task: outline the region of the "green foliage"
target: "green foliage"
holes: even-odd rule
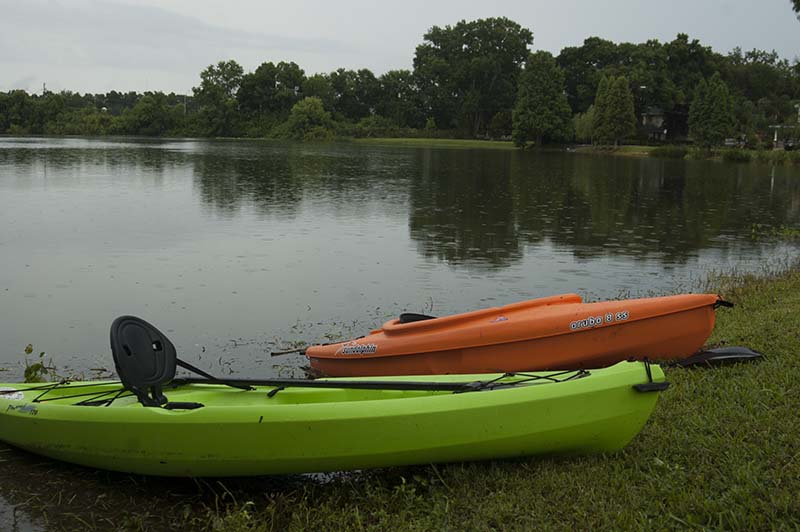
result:
[[[49,375],[54,374],[55,369],[50,361],[50,366],[45,360],[46,352],[40,352],[38,356],[38,360],[32,363],[28,360],[27,355],[29,355],[33,352],[33,348],[32,344],[28,344],[24,350],[26,356],[25,359],[24,382],[29,383],[35,383],[46,382]]]
[[[515,22],[505,18],[488,18],[469,22],[461,21],[454,26],[432,27],[424,36],[424,42],[417,47],[414,59],[414,73],[427,115],[433,118],[440,128],[463,128],[475,136],[485,134],[492,118],[499,111],[512,109],[516,99],[517,79],[523,63],[528,55],[528,47],[533,41],[532,33]]]
[[[616,147],[624,137],[634,134],[635,130],[636,118],[634,112],[633,97],[628,84],[628,80],[623,76],[617,77],[603,77],[600,82],[595,102],[595,107],[592,124],[594,140],[602,144],[612,144]]]
[[[424,135],[435,137],[504,138],[511,132],[510,113],[516,104],[520,75],[534,37],[529,30],[506,18],[487,18],[429,29],[414,53],[414,70],[392,70],[378,77],[367,69],[343,69],[307,76],[297,63],[265,61],[250,73],[233,60],[212,64],[200,73],[200,82],[191,95],[111,91],[106,94],[81,94],[68,91],[29,94],[19,89],[0,94],[0,134],[196,136],[275,136],[288,117],[292,106],[305,97],[317,96],[337,124],[333,131],[352,134],[361,120],[376,115],[392,121],[395,129],[382,128],[390,135]],[[789,62],[771,51],[734,49],[725,56],[683,33],[668,42],[618,43],[590,36],[580,46],[563,48],[555,60],[564,77],[564,86],[577,141],[619,142],[621,137],[603,130],[602,139],[592,130],[599,113],[588,114],[604,78],[627,77],[636,116],[653,107],[665,112],[664,128],[673,143],[687,140],[690,101],[702,79],[708,84],[716,71],[729,90],[737,130],[747,137],[749,148],[769,148],[770,126],[796,124],[796,104],[800,99],[800,61]]]
[[[590,143],[593,141],[594,105],[591,105],[585,113],[578,113],[573,118],[573,128],[575,135],[575,141],[582,143]]]
[[[315,74],[307,78],[302,85],[302,93],[304,97],[316,97],[320,99],[326,109],[332,109],[334,104],[334,97],[335,99],[334,89],[328,76],[324,74]]]
[[[541,51],[530,55],[519,80],[517,99],[513,114],[513,139],[516,145],[524,146],[530,141],[535,141],[538,146],[546,140],[567,140],[571,135],[570,109],[564,90],[564,75],[549,52]]]
[[[588,37],[581,46],[564,48],[556,60],[566,74],[566,89],[573,112],[585,112],[593,102],[602,76],[627,76],[631,86],[637,88],[637,105],[641,107],[654,105],[667,111],[688,103],[688,98],[698,80],[711,75],[721,57],[709,48],[701,45],[697,39],[690,41],[686,34],[679,34],[672,42],[662,44],[655,40],[649,40],[643,43],[616,43],[596,37]]]
[[[425,121],[422,109],[421,96],[416,87],[414,76],[410,70],[391,70],[380,76],[380,96],[375,107],[376,114],[392,119],[396,126],[419,128],[424,126]]]
[[[371,138],[399,137],[404,136],[393,120],[377,115],[373,115],[364,118],[359,121],[352,130],[352,136],[362,138]]]
[[[689,151],[688,147],[683,146],[666,145],[662,146],[658,146],[653,148],[649,151],[649,155],[656,157],[666,158],[681,159],[685,158]]]
[[[243,70],[241,66],[233,60],[219,62],[206,68],[201,74],[201,85],[193,89],[196,100],[200,106],[200,119],[205,136],[231,136],[237,132],[236,127],[238,119],[238,104],[236,97],[242,80]]]
[[[722,159],[727,162],[750,162],[752,159],[752,153],[747,150],[732,148],[722,150],[721,155]]]
[[[332,112],[337,118],[346,120],[357,121],[370,115],[372,111],[376,106],[380,97],[381,90],[380,83],[373,73],[367,69],[362,69],[355,71],[340,68],[328,76],[333,90],[333,101]]]
[[[759,150],[754,152],[753,158],[754,157],[756,161],[780,165],[785,164],[800,164],[800,152],[796,151],[772,150]]]
[[[707,148],[692,146],[688,151],[685,158],[689,160],[702,160],[712,158],[714,155],[713,151]]]
[[[583,113],[592,105],[601,77],[625,75],[633,91],[637,115],[649,107],[656,107],[667,113],[665,127],[670,138],[684,139],[689,130],[685,117],[699,80],[707,80],[718,71],[735,99],[736,120],[744,127],[742,131],[746,133],[757,132],[766,133],[768,124],[784,124],[797,117],[793,105],[800,97],[800,62],[793,65],[773,52],[754,50],[746,52],[736,48],[727,55],[722,55],[685,34],[679,34],[671,41],[663,44],[653,39],[642,43],[615,43],[595,37],[588,37],[581,46],[564,48],[556,59],[565,72],[567,94],[574,113]]]
[[[731,97],[727,87],[719,74],[715,73],[708,82],[702,80],[698,83],[689,113],[689,132],[695,142],[702,147],[708,148],[722,145],[725,139],[733,133],[734,127],[734,118]]]
[[[513,124],[513,113],[509,110],[503,110],[497,112],[492,118],[488,131],[489,136],[492,138],[501,138],[510,136],[512,134]]]
[[[751,227],[751,240],[773,239],[783,241],[796,241],[800,240],[800,228],[790,227],[783,225],[776,227],[764,224],[754,223]]]
[[[167,132],[175,129],[181,118],[182,109],[170,108],[163,94],[146,94],[135,104],[133,108],[124,110],[119,118],[116,128],[117,132],[128,135],[161,136]]]
[[[241,111],[245,113],[259,116],[265,114],[287,114],[291,108],[300,98],[302,86],[306,80],[304,72],[295,62],[280,62],[276,65],[271,62],[264,62],[254,72],[243,75],[236,96]]]
[[[333,123],[330,112],[326,111],[321,99],[317,97],[306,97],[298,102],[293,106],[286,122],[276,130],[276,135],[283,138],[307,141],[330,140],[333,136]]]

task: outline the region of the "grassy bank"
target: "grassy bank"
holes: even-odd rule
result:
[[[768,355],[761,363],[711,369],[667,370],[673,387],[662,395],[657,409],[641,434],[621,453],[575,459],[546,459],[446,465],[384,471],[319,485],[309,484],[286,491],[251,497],[252,503],[214,516],[226,528],[245,530],[318,529],[490,530],[495,529],[680,529],[699,527],[726,529],[797,529],[800,525],[800,385],[800,272],[795,271],[775,279],[721,278],[712,283],[738,306],[731,310],[721,310],[712,344],[747,345]]]
[[[762,362],[709,369],[667,369],[667,377],[674,385],[661,395],[652,419],[624,451],[612,454],[577,458],[552,458],[397,468],[317,479],[301,476],[238,480],[172,481],[103,473],[55,463],[11,450],[3,451],[4,467],[0,469],[0,495],[33,516],[46,516],[51,529],[196,529],[238,531],[297,530],[391,530],[676,529],[797,530],[800,524],[800,323],[800,269],[773,277],[721,277],[710,280],[711,287],[738,305],[733,309],[720,309],[711,344],[748,346],[767,354]]]
[[[627,145],[616,147],[604,147],[584,145],[576,147],[574,151],[582,153],[608,154],[637,157],[654,157],[678,159],[687,159],[698,160],[702,159],[721,160],[728,162],[760,162],[776,164],[800,164],[800,151],[768,150],[759,150],[732,148],[727,148],[704,150],[696,147],[667,145],[656,146],[634,145]]]
[[[653,146],[639,145],[624,145],[616,147],[605,147],[588,145],[575,146],[574,151],[580,153],[603,154],[610,154],[635,157],[645,157],[650,156],[651,152],[654,148]]]
[[[476,148],[485,149],[516,149],[515,145],[509,141],[496,141],[472,139],[451,139],[429,138],[357,138],[352,141],[359,144],[375,145],[417,147],[446,148],[467,148],[472,149]]]

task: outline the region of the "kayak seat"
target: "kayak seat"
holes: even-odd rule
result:
[[[152,325],[141,319],[133,316],[121,316],[112,323],[110,334],[111,349],[117,373],[124,386],[133,392],[144,406],[160,406],[168,402],[162,391],[164,386],[171,382],[175,376],[177,361],[176,349],[169,339]]]
[[[428,320],[435,319],[437,317],[417,313],[402,313],[399,317],[399,323],[402,324]]]

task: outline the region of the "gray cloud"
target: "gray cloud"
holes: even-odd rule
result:
[[[352,53],[356,48],[343,41],[311,37],[278,35],[226,28],[157,7],[91,0],[77,3],[39,0],[16,3],[0,0],[0,35],[0,64],[3,72],[16,70],[23,74],[20,81],[13,82],[13,87],[29,88],[31,81],[56,72],[62,75],[72,70],[73,88],[87,90],[83,82],[100,72],[118,78],[128,71],[132,78],[141,80],[143,75],[156,79],[179,70],[185,72],[194,81],[202,68],[217,60],[257,54],[265,57],[276,54]],[[2,79],[0,86],[9,79]]]
[[[681,31],[724,54],[739,44],[743,48],[775,49],[783,56],[793,60],[800,51],[800,27],[787,0],[756,2],[749,0],[674,0],[667,2],[648,0],[494,0],[406,0],[402,2],[377,2],[373,0],[293,0],[289,2],[239,0],[0,0],[0,91],[12,88],[39,89],[44,80],[54,91],[61,88],[79,91],[142,90],[188,91],[199,82],[199,72],[209,64],[224,59],[235,59],[250,71],[263,61],[295,61],[309,73],[333,70],[338,67],[369,68],[379,74],[393,68],[411,68],[415,47],[429,27],[490,16],[507,16],[534,31],[534,47],[557,53],[565,46],[578,45],[588,36],[595,35],[616,41],[640,42],[653,37],[665,42]]]

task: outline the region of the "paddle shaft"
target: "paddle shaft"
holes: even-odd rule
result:
[[[466,391],[477,388],[484,384],[482,381],[460,382],[391,381],[360,381],[350,380],[334,381],[279,378],[273,379],[212,379],[188,377],[174,379],[171,385],[196,384],[212,384],[233,386],[237,387],[248,386],[293,387],[318,388],[337,388],[377,390],[426,391]]]
[[[278,356],[299,353],[305,353],[305,352],[307,348],[303,347],[304,348],[299,348],[290,350],[280,351],[272,351],[269,356]]]

